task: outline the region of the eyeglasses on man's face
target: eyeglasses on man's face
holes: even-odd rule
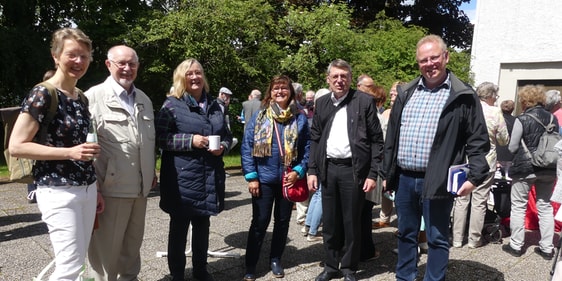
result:
[[[421,65],[426,65],[430,63],[435,63],[439,62],[441,58],[445,56],[447,52],[443,52],[438,55],[434,55],[420,60],[418,60],[418,64]]]
[[[118,61],[110,60],[110,62],[114,64],[117,68],[121,69],[125,69],[128,65],[130,69],[137,69],[139,65],[139,63],[137,62],[132,62]]]

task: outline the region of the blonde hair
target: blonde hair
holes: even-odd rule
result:
[[[87,48],[90,54],[89,58],[90,62],[93,60],[92,51],[92,41],[84,32],[79,29],[75,28],[62,28],[55,31],[52,36],[51,47],[51,54],[56,57],[60,56],[63,50],[64,45],[64,41],[68,39],[74,40],[87,46]]]
[[[173,76],[173,85],[168,96],[173,96],[179,99],[183,96],[186,91],[187,87],[187,80],[185,75],[192,65],[197,64],[201,70],[205,93],[209,93],[210,89],[202,66],[200,62],[193,58],[188,58],[179,64],[174,71]]]
[[[418,55],[418,51],[421,46],[427,43],[436,43],[441,48],[443,52],[447,51],[447,46],[443,39],[439,36],[437,35],[431,34],[426,36],[425,36],[419,40],[416,46],[416,58]]]
[[[521,88],[518,92],[518,97],[521,104],[523,110],[539,105],[544,106],[546,98],[545,92],[545,88],[540,85],[526,85]]]

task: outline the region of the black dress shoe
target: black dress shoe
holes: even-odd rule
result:
[[[193,273],[193,277],[195,280],[202,281],[213,281],[215,280],[211,274],[206,271],[202,272],[195,272]]]
[[[272,261],[270,265],[273,275],[277,278],[283,278],[284,276],[284,270],[280,262],[281,261]]]
[[[342,280],[347,281],[355,281],[357,280],[354,273],[346,273],[348,274],[344,274],[344,279]]]
[[[502,246],[502,250],[505,252],[506,252],[515,257],[520,257],[522,255],[522,251],[520,250],[513,249],[510,245],[511,244],[506,244]]]
[[[315,281],[328,281],[332,279],[334,279],[338,277],[338,273],[336,272],[332,272],[325,270],[319,275],[318,275]]]
[[[244,281],[255,281],[256,279],[255,274],[251,273],[246,273],[243,278]]]
[[[534,249],[535,253],[536,253],[542,257],[543,259],[547,260],[551,260],[553,257],[553,252],[549,253],[543,252],[539,247],[535,247]]]

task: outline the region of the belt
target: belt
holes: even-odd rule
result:
[[[352,158],[328,158],[328,162],[338,165],[352,165]]]
[[[409,177],[416,178],[424,178],[425,176],[425,171],[421,172],[422,171],[412,171],[400,169],[399,172],[401,174]]]

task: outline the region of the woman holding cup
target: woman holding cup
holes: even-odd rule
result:
[[[207,257],[210,222],[210,216],[219,214],[224,208],[225,186],[225,174],[223,156],[227,151],[232,141],[232,136],[225,121],[225,117],[218,103],[208,95],[209,87],[202,66],[197,60],[190,58],[179,64],[173,73],[173,89],[166,99],[155,120],[157,144],[162,151],[160,183],[161,209],[170,215],[170,226],[168,240],[168,264],[173,281],[184,280],[186,240],[189,225],[192,225],[192,251],[193,278],[199,280],[214,280],[207,270]],[[220,142],[217,147],[210,148],[210,141],[220,137]]]

